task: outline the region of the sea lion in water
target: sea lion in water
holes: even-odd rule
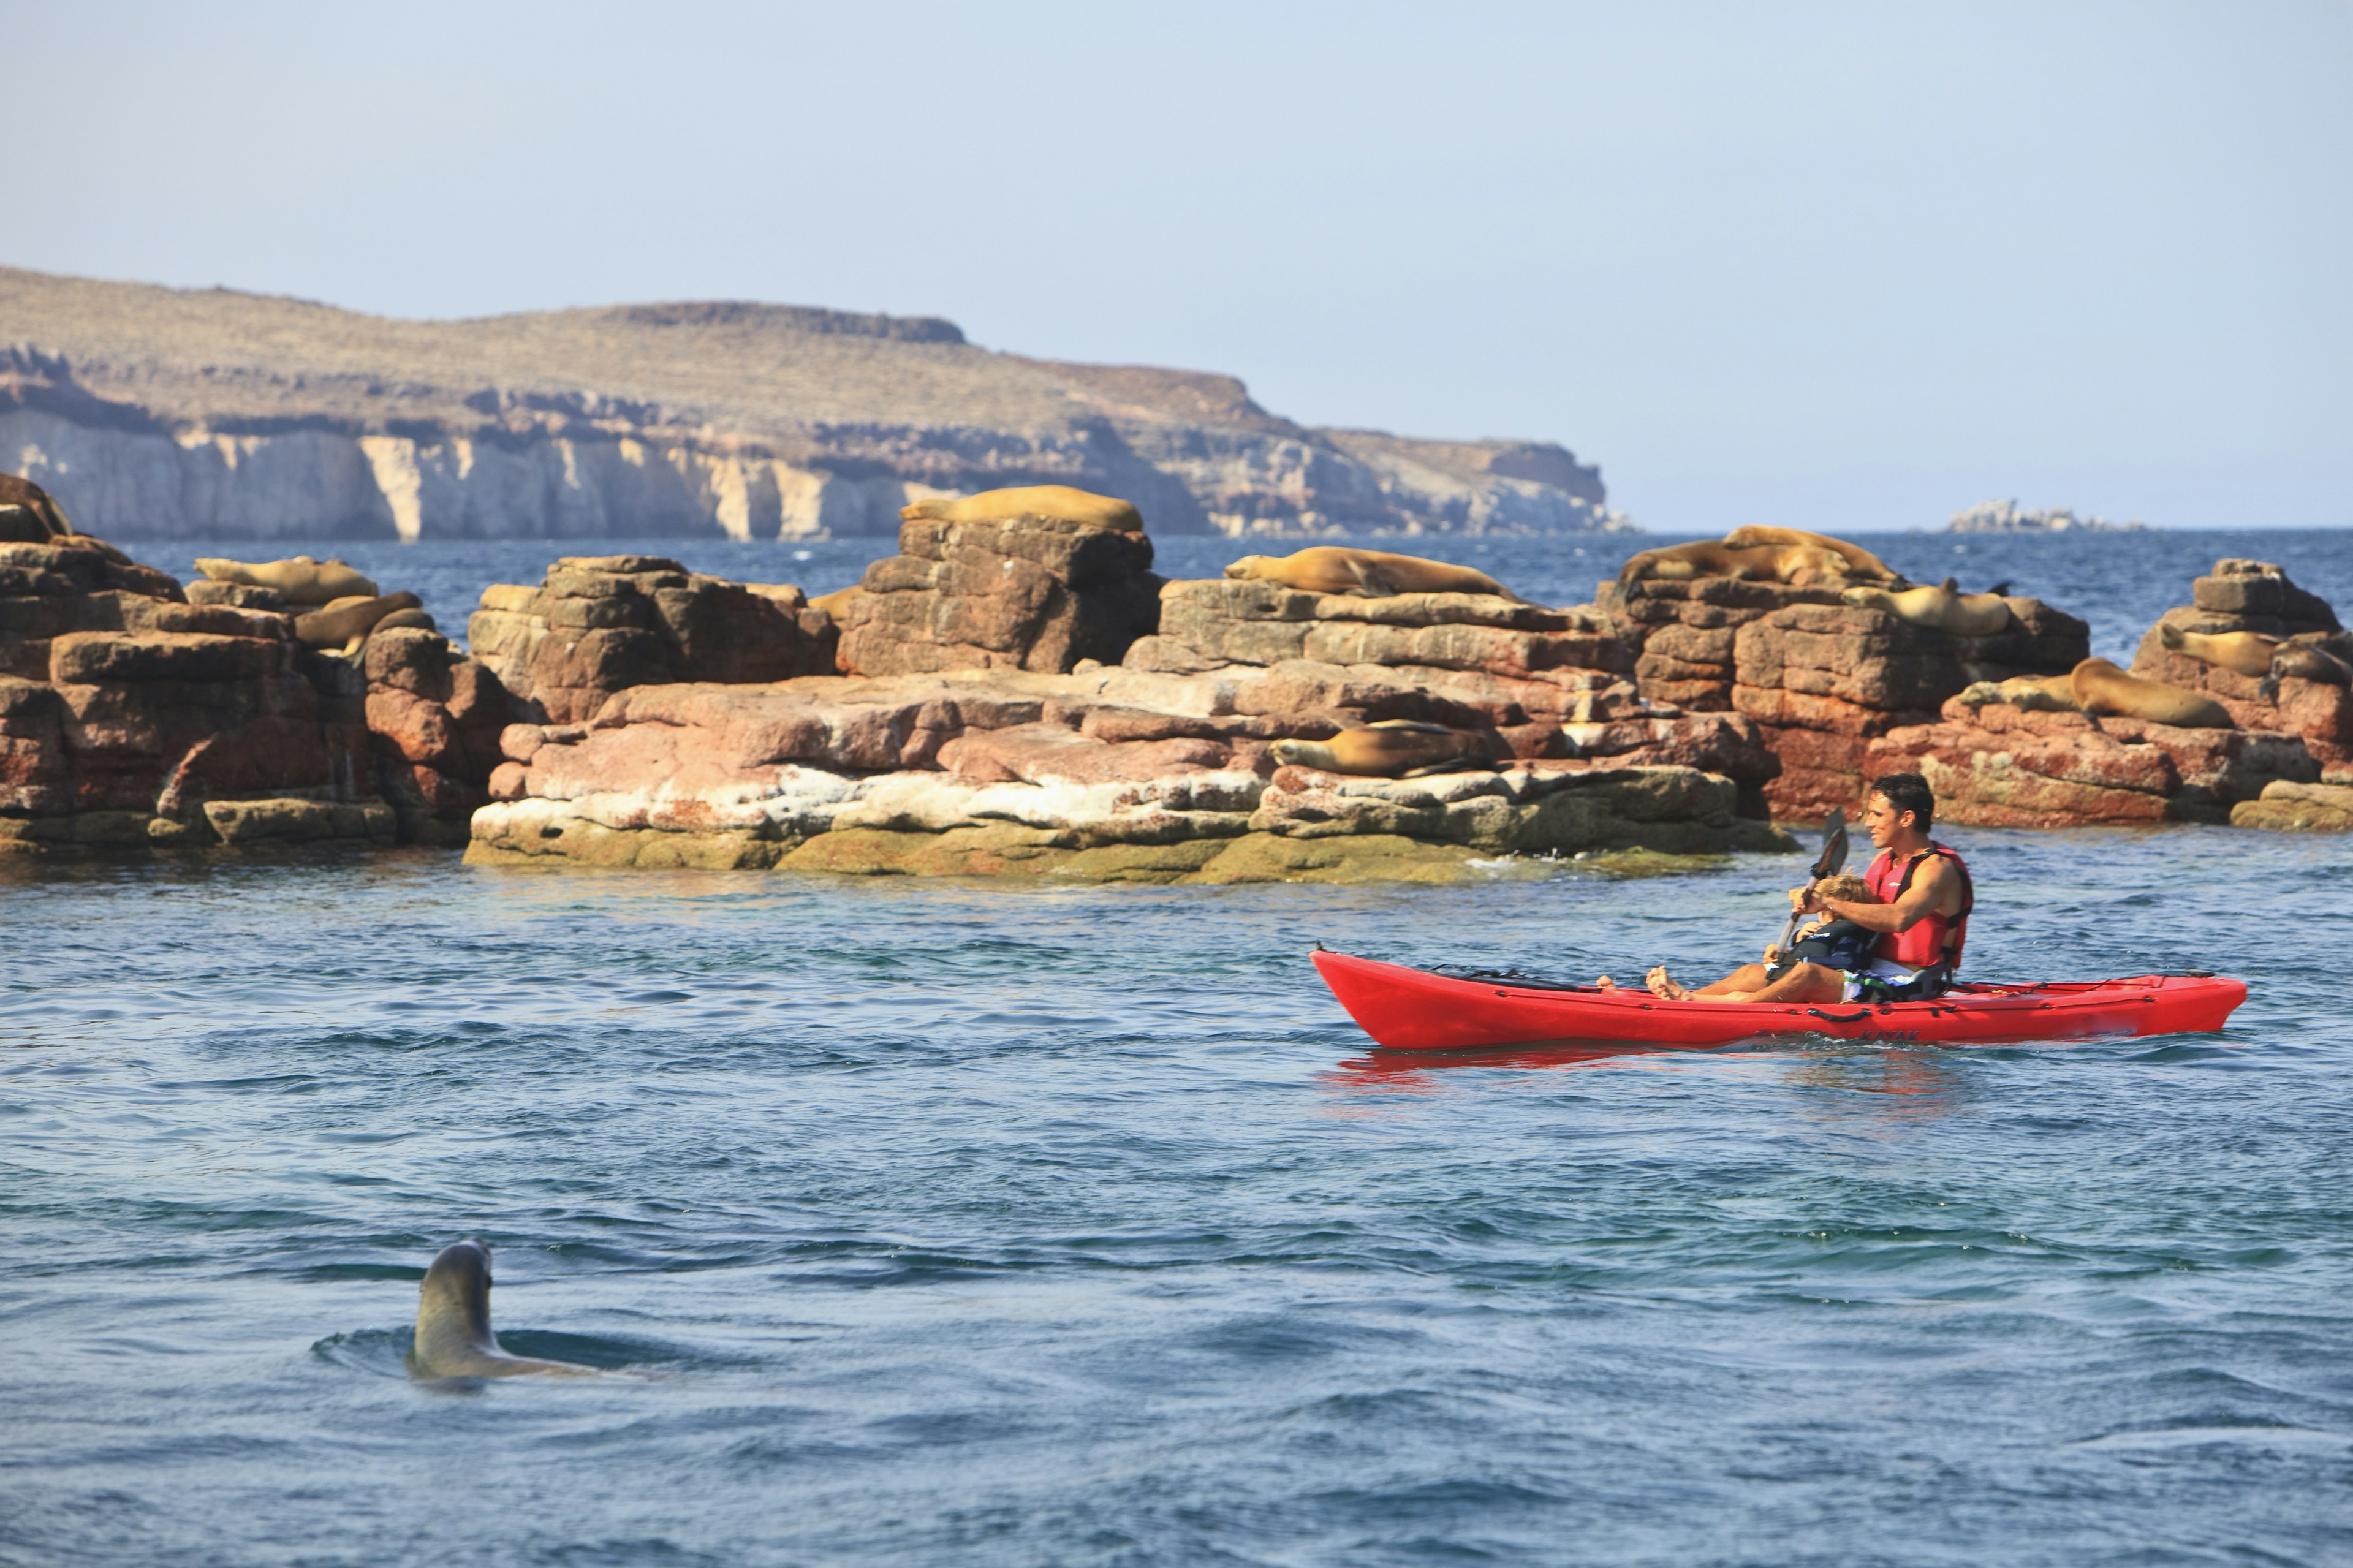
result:
[[[1491,760],[1485,739],[1435,724],[1409,721],[1384,721],[1363,728],[1344,730],[1324,742],[1280,740],[1271,748],[1277,763],[1363,776],[1402,777],[1486,765]]]
[[[2094,658],[2077,664],[2069,679],[2078,707],[2089,713],[2130,717],[2179,727],[2232,729],[2236,721],[2220,703],[2202,694],[2131,676],[2109,660]]]
[[[959,523],[1014,521],[1024,516],[1038,516],[1123,531],[1142,532],[1145,524],[1134,503],[1059,484],[992,489],[964,498],[919,500],[900,509],[902,521],[935,520]]]
[[[316,610],[297,616],[294,622],[295,639],[308,647],[341,649],[372,631],[383,620],[396,612],[419,609],[422,602],[412,593],[404,591],[376,597],[356,596],[339,598]]]
[[[222,558],[198,558],[195,563],[206,578],[217,582],[236,583],[278,590],[291,607],[323,606],[339,598],[375,596],[378,584],[337,558],[321,563],[306,554],[292,558],[259,563],[248,563]]]
[[[1456,593],[1490,595],[1524,604],[1529,604],[1491,576],[1475,569],[1419,557],[1340,546],[1312,546],[1282,558],[1251,554],[1229,564],[1223,571],[1228,579],[1271,581],[1304,593],[1383,597],[1408,593]]]
[[[501,1377],[539,1373],[589,1374],[597,1370],[580,1364],[511,1355],[501,1348],[491,1329],[489,1299],[492,1282],[489,1247],[481,1242],[467,1239],[446,1247],[438,1254],[419,1287],[419,1302],[408,1366],[412,1376],[419,1378]]]
[[[1760,544],[1805,545],[1831,551],[1846,562],[1846,576],[1884,584],[1901,584],[1905,580],[1875,555],[1859,546],[1833,537],[1799,530],[1761,525],[1747,525],[1734,529],[1724,537],[1723,543],[1729,548],[1743,548]]]
[[[1622,566],[1618,579],[1622,587],[1639,580],[1685,581],[1706,577],[1777,582],[1798,585],[1826,579],[1845,579],[1848,562],[1838,552],[1811,544],[1759,543],[1738,546],[1716,542],[1700,542],[1638,552]]]
[[[1985,637],[1999,634],[2010,625],[2013,614],[2000,592],[1961,595],[1950,577],[1943,584],[1915,587],[1899,592],[1875,587],[1861,586],[1846,589],[1841,596],[1849,606],[1883,610],[1909,624],[1961,637]]]

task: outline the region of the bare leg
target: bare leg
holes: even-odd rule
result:
[[[1838,1002],[1843,998],[1844,978],[1838,971],[1803,962],[1779,979],[1759,988],[1743,991],[1691,994],[1690,999],[1716,1003],[1761,1004],[1812,1004]]]
[[[1746,993],[1759,990],[1770,984],[1767,967],[1761,964],[1744,965],[1723,979],[1693,992],[1693,996],[1714,997],[1734,993]]]

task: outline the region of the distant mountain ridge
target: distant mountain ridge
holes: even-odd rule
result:
[[[1066,482],[1135,500],[1154,531],[1240,535],[1574,533],[1631,529],[1609,510],[1599,470],[1553,442],[1430,440],[1301,426],[1260,407],[1239,379],[1221,374],[1041,361],[973,346],[953,321],[738,301],[655,302],[442,321],[396,321],[288,298],[93,280],[0,268],[0,464],[48,488],[80,528],[120,538],[570,538],[723,534],[738,539],[890,535],[907,500],[1021,483]]]

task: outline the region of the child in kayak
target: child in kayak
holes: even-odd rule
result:
[[[1763,955],[1767,980],[1778,980],[1800,963],[1810,963],[1842,972],[1860,970],[1867,963],[1878,942],[1880,934],[1822,909],[1802,925],[1786,953],[1778,946],[1768,946]],[[1879,903],[1860,875],[1843,874],[1821,879],[1813,886],[1817,899],[1843,900],[1852,903]],[[1746,999],[1727,994],[1726,999]]]
[[[1799,963],[1809,963],[1841,972],[1861,969],[1868,963],[1879,936],[1851,920],[1820,909],[1801,925],[1787,952],[1778,945],[1767,946],[1762,956],[1763,981],[1768,984],[1788,974]],[[1860,903],[1877,903],[1862,876],[1844,874],[1820,879],[1811,889],[1818,897]],[[1693,994],[1726,1002],[1747,1001],[1753,994],[1747,991],[1711,991]],[[1604,974],[1596,982],[1599,989],[1617,990],[1615,981]],[[1728,979],[1736,982],[1757,973],[1746,968]],[[1803,890],[1792,890],[1792,904],[1803,906]]]
[[[1662,1000],[1789,1004],[1862,1002],[1874,1005],[1933,999],[1948,989],[1959,966],[1975,894],[1962,858],[1929,837],[1936,802],[1926,780],[1915,773],[1880,777],[1869,789],[1863,820],[1879,852],[1863,876],[1869,900],[1841,898],[1824,884],[1794,890],[1802,910],[1824,910],[1877,935],[1868,957],[1843,969],[1818,962],[1794,961],[1774,977],[1764,964],[1748,964],[1706,987],[1690,989],[1678,983],[1660,965],[1647,974],[1644,986]]]

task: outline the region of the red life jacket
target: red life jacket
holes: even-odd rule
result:
[[[1883,933],[1878,942],[1876,956],[1915,972],[1941,963],[1950,972],[1957,972],[1961,960],[1968,918],[1974,904],[1973,884],[1963,858],[1943,845],[1932,841],[1930,847],[1899,863],[1890,850],[1881,853],[1866,873],[1865,881],[1873,897],[1883,903],[1894,904],[1907,888],[1920,864],[1930,857],[1943,857],[1950,861],[1962,879],[1962,902],[1958,914],[1948,916],[1931,910],[1905,931]]]

